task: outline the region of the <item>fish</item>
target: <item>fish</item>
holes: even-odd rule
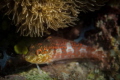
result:
[[[41,42],[36,43],[31,45],[28,50],[28,52],[25,56],[25,60],[28,62],[35,64],[49,64],[57,61],[64,60],[62,61],[67,60],[78,59],[76,60],[87,59],[94,60],[99,62],[103,62],[104,64],[105,60],[106,62],[107,56],[103,50],[99,50],[98,48],[94,48],[90,46],[85,45],[81,43],[77,43],[73,41],[62,38],[60,37],[50,36],[48,37],[44,40]]]

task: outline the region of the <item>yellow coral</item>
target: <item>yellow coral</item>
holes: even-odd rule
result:
[[[78,7],[73,0],[8,0],[6,1],[8,9],[8,10],[6,14],[7,15],[13,14],[12,19],[16,25],[16,26],[20,26],[18,28],[18,33],[20,30],[21,35],[27,36],[30,35],[31,37],[36,36],[43,36],[43,34],[45,31],[46,33],[48,28],[55,30],[57,30],[59,28],[63,28],[76,24],[73,22],[77,20],[77,15],[79,14],[79,10],[77,9]]]
[[[14,22],[14,23],[18,28],[17,32],[19,32],[24,36],[32,36],[30,37],[37,36],[43,36],[43,33],[48,33],[49,31],[48,29],[58,30],[59,28],[63,28],[67,27],[72,26],[75,24],[74,21],[78,20],[77,18],[80,11],[93,11],[100,8],[100,6],[103,6],[106,0],[73,0],[4,0],[4,6],[6,6],[7,10],[6,15],[12,15],[12,19]]]

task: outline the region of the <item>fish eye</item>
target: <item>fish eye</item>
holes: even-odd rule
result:
[[[37,56],[39,53],[40,55],[42,51],[43,50],[40,49],[36,50],[36,52]]]

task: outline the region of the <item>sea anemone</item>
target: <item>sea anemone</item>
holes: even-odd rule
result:
[[[80,11],[85,12],[99,10],[102,6],[106,5],[104,4],[110,0],[79,0],[79,3],[78,3],[80,7],[79,6]]]
[[[109,0],[109,5],[112,7],[116,8],[120,8],[120,0]]]
[[[8,15],[12,14],[12,20],[13,20],[15,25],[18,26],[18,30],[16,30],[22,34],[20,35],[26,36],[30,35],[31,37],[36,36],[43,36],[43,33],[48,33],[48,28],[55,30],[57,30],[59,28],[64,28],[75,24],[74,21],[78,20],[77,17],[79,13],[78,7],[75,2],[78,1],[68,0],[6,0],[6,5],[8,9],[8,12],[7,10],[6,15]]]
[[[44,33],[49,33],[49,31],[48,29],[56,30],[56,32],[59,28],[63,28],[75,25],[75,21],[79,20],[77,18],[80,11],[85,11],[83,12],[89,11],[93,11],[100,8],[102,6],[103,6],[106,0],[103,1],[99,0],[66,0],[4,0],[4,8],[5,6],[7,10],[7,11],[5,15],[10,15],[13,17],[11,18],[15,25],[18,27],[17,32],[19,32],[22,34],[20,35],[27,36],[35,37],[38,36],[43,36]],[[3,2],[1,2],[2,3],[3,5]]]

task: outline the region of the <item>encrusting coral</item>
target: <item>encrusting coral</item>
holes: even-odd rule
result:
[[[27,36],[35,37],[38,36],[43,36],[44,32],[45,33],[49,34],[50,33],[48,29],[57,30],[60,28],[64,28],[67,27],[72,26],[76,23],[74,21],[78,20],[77,18],[80,11],[86,12],[87,11],[93,11],[100,8],[102,6],[103,6],[106,1],[106,0],[103,1],[99,0],[66,0],[4,0],[4,6],[2,7],[6,7],[7,13],[6,11],[5,15],[11,15],[14,23],[18,28],[17,32],[19,32],[22,34],[20,35]]]
[[[98,46],[103,48],[105,50],[113,49],[116,44],[117,46],[116,38],[119,34],[118,18],[118,14],[120,14],[119,10],[115,8],[108,7],[104,7],[104,10],[103,11],[98,13],[98,17],[94,20],[96,20],[95,24],[97,25],[94,25],[96,29],[92,30],[89,31],[85,33],[85,37],[86,39],[87,40],[83,41],[83,43],[88,45],[88,44],[92,46],[96,45],[98,48]]]

